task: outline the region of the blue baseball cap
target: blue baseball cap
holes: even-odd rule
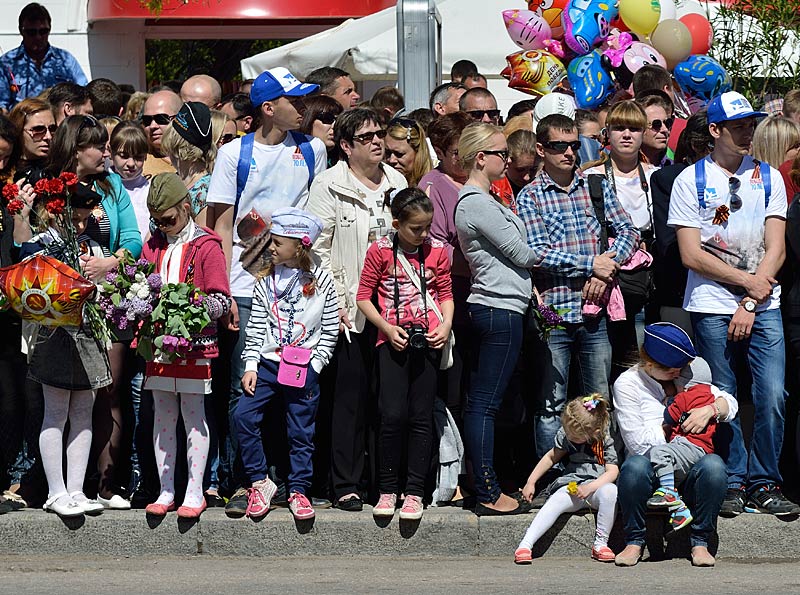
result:
[[[643,347],[646,353],[657,363],[667,368],[682,368],[698,356],[691,339],[685,331],[675,324],[663,322],[645,326]]]
[[[251,103],[257,108],[265,102],[275,100],[282,96],[298,97],[308,95],[315,92],[319,89],[319,85],[302,83],[284,67],[277,67],[261,73],[252,84],[250,94]]]
[[[763,117],[769,115],[765,112],[754,111],[748,100],[742,95],[734,91],[730,91],[721,94],[711,100],[707,107],[707,120],[709,124],[722,122],[752,117]]]

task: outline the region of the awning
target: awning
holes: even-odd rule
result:
[[[395,0],[186,0],[164,0],[162,11],[157,17],[136,0],[88,0],[88,22],[125,19],[146,19],[158,24],[163,21],[187,20],[202,21],[238,20],[247,21],[250,25],[254,20],[263,21],[295,19],[345,19],[365,16],[395,5]]]

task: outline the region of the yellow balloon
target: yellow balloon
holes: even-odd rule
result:
[[[652,46],[663,55],[667,63],[668,69],[671,70],[678,64],[686,59],[691,54],[692,46],[692,38],[689,30],[683,22],[673,19],[667,19],[658,24],[651,36]]]
[[[645,36],[651,33],[655,29],[658,24],[661,12],[660,0],[620,0],[619,5],[619,14],[621,18],[631,31],[641,36]]]

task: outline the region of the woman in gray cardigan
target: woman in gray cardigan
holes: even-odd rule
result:
[[[472,461],[477,499],[476,515],[502,515],[529,512],[529,507],[502,493],[493,466],[494,425],[495,417],[518,360],[522,343],[523,317],[528,307],[532,291],[529,270],[536,261],[536,254],[528,247],[526,229],[522,221],[490,193],[491,182],[504,176],[508,158],[506,139],[499,127],[477,122],[466,127],[460,139],[458,150],[464,169],[469,172],[469,178],[461,191],[455,214],[455,221],[460,245],[470,267],[472,282],[468,305],[473,331],[478,347],[478,362],[471,375],[468,403],[463,417],[468,458]]]

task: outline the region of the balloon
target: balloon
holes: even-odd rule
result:
[[[539,50],[531,50],[517,52],[506,57],[508,65],[500,74],[509,80],[509,87],[533,95],[546,95],[562,84],[566,76],[566,71],[562,63],[554,56],[547,52]]]
[[[692,55],[675,67],[674,76],[682,90],[691,96],[696,97],[708,103],[713,97],[732,89],[731,79],[723,67],[714,59],[704,55]]]
[[[618,14],[618,9],[616,3],[606,0],[569,0],[565,10],[562,15],[562,21],[564,28],[564,40],[567,45],[580,56],[591,52],[592,48],[608,36],[610,29],[610,23]]]
[[[660,6],[658,0],[620,0],[619,5],[619,12],[622,19],[631,31],[641,36],[646,36],[654,30],[658,23],[660,15]]]
[[[503,10],[503,19],[509,35],[516,45],[525,50],[544,49],[544,42],[552,38],[552,34],[550,26],[541,15],[529,10],[515,10]]]
[[[667,67],[665,58],[653,47],[640,42],[632,42],[624,51],[622,59],[618,66],[614,67],[605,55],[603,65],[612,71],[622,89],[629,90],[632,84],[633,74],[645,65],[652,64],[656,64],[665,68]]]
[[[676,18],[680,19],[687,14],[700,14],[705,16],[707,13],[706,9],[698,2],[694,0],[684,0],[678,8],[677,6],[676,14]]]
[[[677,10],[676,5],[674,0],[660,0],[660,8],[659,23],[665,20],[673,19],[677,19]]]
[[[671,19],[660,22],[650,37],[652,45],[663,55],[666,61],[668,69],[672,70],[676,65],[684,60],[691,54],[692,44],[692,37],[687,27],[680,21],[674,19]]]
[[[528,0],[528,9],[542,16],[551,28],[553,39],[563,39],[564,31],[562,21],[562,13],[569,0]]]
[[[691,13],[681,17],[679,20],[686,26],[690,33],[692,40],[691,55],[706,54],[710,49],[713,39],[713,31],[711,25],[705,16],[695,13]]]
[[[608,97],[614,92],[615,85],[609,74],[602,66],[602,55],[597,48],[587,55],[578,57],[572,60],[567,69],[567,76],[571,87],[575,95],[575,99],[578,107],[585,109],[597,108]]]

